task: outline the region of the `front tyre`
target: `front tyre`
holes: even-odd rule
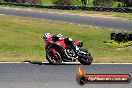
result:
[[[93,59],[93,58],[89,52],[85,49],[82,49],[82,47],[79,51],[78,57],[79,55],[78,60],[79,62],[84,65],[90,65],[92,63]]]
[[[59,53],[56,51],[56,55],[53,55],[53,54],[52,50],[46,50],[46,58],[50,64],[55,64],[53,65],[61,64],[62,63],[62,59]]]

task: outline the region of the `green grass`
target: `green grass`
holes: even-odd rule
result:
[[[53,5],[53,1],[55,0],[42,0],[42,4],[45,5]],[[82,5],[82,4],[81,0],[76,1],[78,0],[73,0],[73,5]],[[93,6],[93,5],[92,1],[94,0],[89,0],[88,5],[89,6]]]
[[[114,2],[113,5],[113,7],[122,7],[123,5],[123,3],[119,2]]]
[[[73,24],[66,23],[58,21],[50,21],[46,20],[29,18],[19,17],[12,16],[0,15],[0,61],[23,61],[27,60],[34,61],[46,61],[45,57],[44,44],[42,37],[43,33],[48,32],[52,33],[53,34],[61,33],[65,37],[69,36],[75,40],[82,40],[84,43],[84,47],[89,50],[94,58],[94,62],[98,62],[96,63],[103,62],[132,62],[132,48],[118,49],[120,47],[116,46],[110,46],[103,43],[103,41],[109,41],[110,39],[110,33],[112,32],[116,32],[119,30],[110,30],[103,28],[98,28],[89,26]]]
[[[54,0],[42,0],[42,4],[45,5],[52,5]]]

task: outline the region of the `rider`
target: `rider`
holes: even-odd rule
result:
[[[78,49],[75,45],[73,40],[71,39],[73,38],[62,38],[62,34],[53,35],[53,36],[49,33],[45,33],[43,36],[44,41],[45,39],[46,44],[48,44],[55,41],[60,41],[65,40],[65,43],[70,47],[76,52],[77,49],[78,51]]]

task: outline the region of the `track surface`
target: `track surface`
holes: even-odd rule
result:
[[[5,14],[10,15],[21,16],[28,17],[39,18],[43,19],[56,20],[69,22],[74,23],[80,24],[91,25],[97,26],[99,27],[112,28],[122,30],[120,29],[125,30],[132,31],[132,20],[125,20],[105,18],[94,17],[86,16],[73,15],[65,14],[52,13],[46,12],[31,11],[23,10],[18,10],[7,8],[9,9],[1,8],[0,9],[0,14]]]
[[[66,65],[56,65],[41,64],[43,65],[34,64],[20,63],[22,64],[14,63],[1,63],[0,66],[0,88],[128,88],[132,88],[132,83],[128,84],[86,84],[83,86],[78,85],[75,79],[76,79],[76,75],[77,69],[79,66],[79,65],[72,64]],[[132,75],[132,63],[131,65],[129,64],[93,64],[89,66],[82,66],[86,71],[88,73],[98,73],[96,74],[103,73],[105,74],[116,73],[114,74],[121,73],[121,74],[126,73]],[[47,84],[47,87],[46,86]]]
[[[0,66],[0,88],[45,88],[132,88],[132,83],[128,84],[87,84],[83,86],[79,86],[76,81],[76,72],[79,65],[55,65],[57,66],[52,65],[42,64],[43,65],[33,64],[24,64],[26,63],[18,64],[11,64],[1,63]],[[132,31],[132,21],[126,20],[112,19],[106,18],[102,18],[85,16],[71,15],[66,14],[62,14],[43,12],[32,11],[20,10],[8,9],[0,8],[0,14],[14,15],[17,16],[31,17],[38,18],[63,21],[74,23],[76,23],[88,25],[92,25],[102,27],[112,28],[119,29],[127,30]],[[83,66],[87,73],[98,73],[96,74],[102,73],[106,74],[113,73],[118,74],[116,73],[131,74],[132,76],[132,65],[124,64],[119,65],[107,64],[93,64],[89,66]]]

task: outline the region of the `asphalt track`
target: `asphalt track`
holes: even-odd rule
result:
[[[36,64],[24,63],[0,63],[0,88],[132,88],[132,83],[128,84],[86,84],[83,86],[78,85],[76,81],[76,76],[77,68],[81,65],[75,64],[55,65],[42,64],[40,65]],[[86,72],[90,74],[94,73],[100,74],[98,73],[105,74],[126,74],[124,73],[132,75],[132,64],[91,64],[93,65],[88,66],[90,65],[81,66],[86,70]]]
[[[65,14],[53,13],[45,12],[35,11],[19,10],[13,9],[7,8],[9,9],[5,8],[7,9],[3,8],[0,8],[0,14],[14,15],[17,16],[30,17],[37,18],[46,19],[53,20],[64,21],[72,23],[82,24],[87,25],[93,25],[99,27],[110,28],[114,29],[125,30],[132,31],[132,20],[115,19],[107,18],[92,17],[88,16],[86,16],[73,15]]]

